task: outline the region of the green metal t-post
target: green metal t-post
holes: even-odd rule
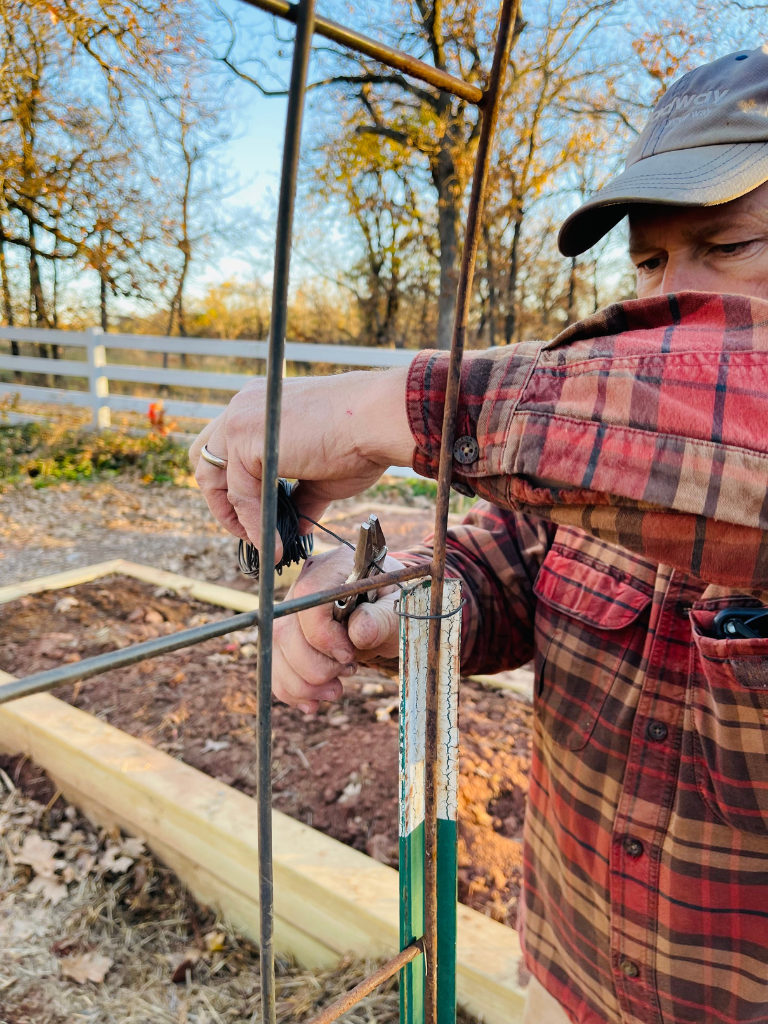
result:
[[[414,616],[429,616],[431,580],[425,580],[408,589],[401,598],[400,663],[400,942],[402,949],[424,934],[424,804],[425,726],[428,644],[428,619]],[[454,1024],[456,1012],[457,833],[458,755],[458,706],[460,627],[460,612],[442,621],[439,698],[438,755],[440,760],[439,773],[437,837],[438,841],[438,1024]],[[424,957],[420,957],[402,970],[400,992],[400,1024],[424,1024]],[[443,614],[459,608],[461,586],[458,580],[445,580]]]

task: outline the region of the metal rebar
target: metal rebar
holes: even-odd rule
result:
[[[277,219],[271,319],[266,374],[266,396],[260,542],[259,549],[262,567],[259,591],[260,616],[257,675],[258,722],[257,733],[257,793],[261,993],[262,1024],[276,1024],[274,960],[274,893],[272,837],[272,730],[271,721],[274,600],[274,573],[268,569],[275,564],[280,420],[292,235],[304,105],[315,16],[315,0],[301,0],[298,8],[287,112]]]
[[[315,32],[344,47],[366,55],[383,64],[475,104],[483,104],[485,95],[479,87],[466,82],[441,69],[428,64],[412,56],[323,17],[316,17],[315,22]],[[282,0],[242,0],[247,4],[294,23],[297,18],[298,5]]]
[[[307,1024],[331,1024],[369,994],[377,987],[385,981],[396,974],[405,966],[424,952],[420,941],[409,946],[385,964],[354,988],[327,1007],[317,1016],[311,1019]]]
[[[499,20],[497,41],[483,109],[481,131],[475,163],[458,291],[444,408],[439,468],[432,564],[431,615],[438,615],[442,609],[449,502],[453,463],[453,450],[463,354],[477,252],[481,229],[484,198],[500,101],[519,4],[519,0],[503,0]],[[425,762],[425,952],[427,964],[425,984],[425,1024],[437,1024],[437,816],[438,756],[438,683],[441,631],[440,618],[430,621],[427,684]]]
[[[35,693],[48,691],[58,687],[187,647],[242,629],[260,625],[260,611],[254,610],[226,618],[220,621],[203,625],[80,661],[21,678],[0,687],[0,705]],[[352,583],[346,583],[333,588],[278,603],[274,607],[274,618],[280,618],[332,602],[340,598],[381,588],[428,575],[428,570],[421,564]]]

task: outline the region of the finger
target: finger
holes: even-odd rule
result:
[[[292,615],[276,620],[274,628],[275,645],[280,647],[281,651],[287,662],[300,677],[315,686],[323,685],[341,675],[350,676],[357,670],[357,664],[344,665],[318,651],[308,643],[301,629],[298,616]],[[288,596],[293,596],[293,587]]]
[[[244,463],[235,449],[230,454],[227,470],[228,501],[233,508],[242,527],[251,543],[256,546],[260,544],[262,513],[262,480],[255,476]],[[275,531],[275,566],[281,560],[283,553],[283,543],[278,531]]]
[[[349,639],[358,650],[375,651],[383,657],[397,657],[399,648],[399,617],[395,606],[400,592],[396,591],[382,596],[374,603],[364,603],[358,606],[350,617],[348,629]]]
[[[189,449],[189,457],[194,470],[196,469],[200,458],[200,454],[201,450],[213,433],[219,423],[220,419],[225,414],[221,414],[207,424],[195,439]]]
[[[327,681],[321,686],[314,685],[305,680],[289,665],[281,648],[277,647],[273,649],[273,692],[277,698],[295,707],[302,702],[311,702],[315,703],[320,700],[336,700],[343,692],[342,682],[337,678]]]
[[[225,529],[240,539],[247,540],[247,534],[238,520],[236,513],[228,499],[227,478],[227,470],[212,465],[199,457],[195,474],[195,478],[202,492],[211,513]],[[226,442],[220,423],[203,443],[215,444],[217,452],[223,452],[222,457],[226,458]]]
[[[305,638],[298,622],[295,622],[296,630],[287,643],[281,645],[286,659],[296,673],[308,682],[314,685],[321,685],[340,676],[351,676],[357,671],[357,664],[354,660],[348,664],[344,664],[314,648]]]
[[[239,520],[236,513],[229,500],[225,476],[220,487],[208,488],[203,491],[207,504],[211,513],[225,529],[241,540],[248,541],[248,535]]]
[[[299,529],[301,534],[305,535],[313,530],[313,523],[309,521],[320,522],[331,501],[323,495],[317,493],[317,487],[314,482],[306,481],[298,481],[291,493],[291,500],[299,516]],[[301,519],[302,515],[309,519]]]

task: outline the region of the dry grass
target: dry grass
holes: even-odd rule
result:
[[[60,799],[47,807],[28,798],[2,773],[0,787],[0,1024],[247,1024],[261,1019],[257,950],[211,913],[195,903],[172,873],[115,833],[98,832]],[[278,962],[278,1021],[292,1024],[312,1017],[317,1010],[360,981],[376,965],[346,958],[333,970],[311,972],[284,961]],[[349,1024],[384,1024],[398,1020],[396,984],[389,982],[343,1018]],[[69,963],[104,963],[99,956],[112,962],[102,982],[75,983],[63,975]],[[61,898],[54,906],[43,892],[31,892],[40,885],[40,872],[50,874],[48,893]],[[32,858],[34,867],[18,862],[31,849],[45,851]],[[56,845],[43,848],[32,836]],[[117,862],[127,853],[130,865]]]

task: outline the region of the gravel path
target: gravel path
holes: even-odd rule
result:
[[[118,478],[62,484],[36,490],[30,485],[10,488],[0,495],[0,585],[11,584],[115,558],[122,558],[240,589],[253,589],[257,585],[240,574],[237,564],[237,542],[212,519],[201,492],[194,487],[143,484],[125,473]],[[431,531],[434,512],[426,498],[413,507],[391,504],[378,498],[360,496],[331,504],[323,520],[331,529],[355,542],[357,525],[373,511],[380,515],[391,551],[402,550],[418,542]],[[336,543],[320,535],[315,544],[316,552],[327,550]],[[450,522],[457,522],[462,517],[451,514]]]
[[[211,517],[201,493],[195,489],[161,485],[146,486],[124,475],[117,480],[65,484],[37,490],[29,486],[10,488],[0,496],[0,586],[120,557],[208,580],[237,585],[242,578],[236,566],[236,542]]]

